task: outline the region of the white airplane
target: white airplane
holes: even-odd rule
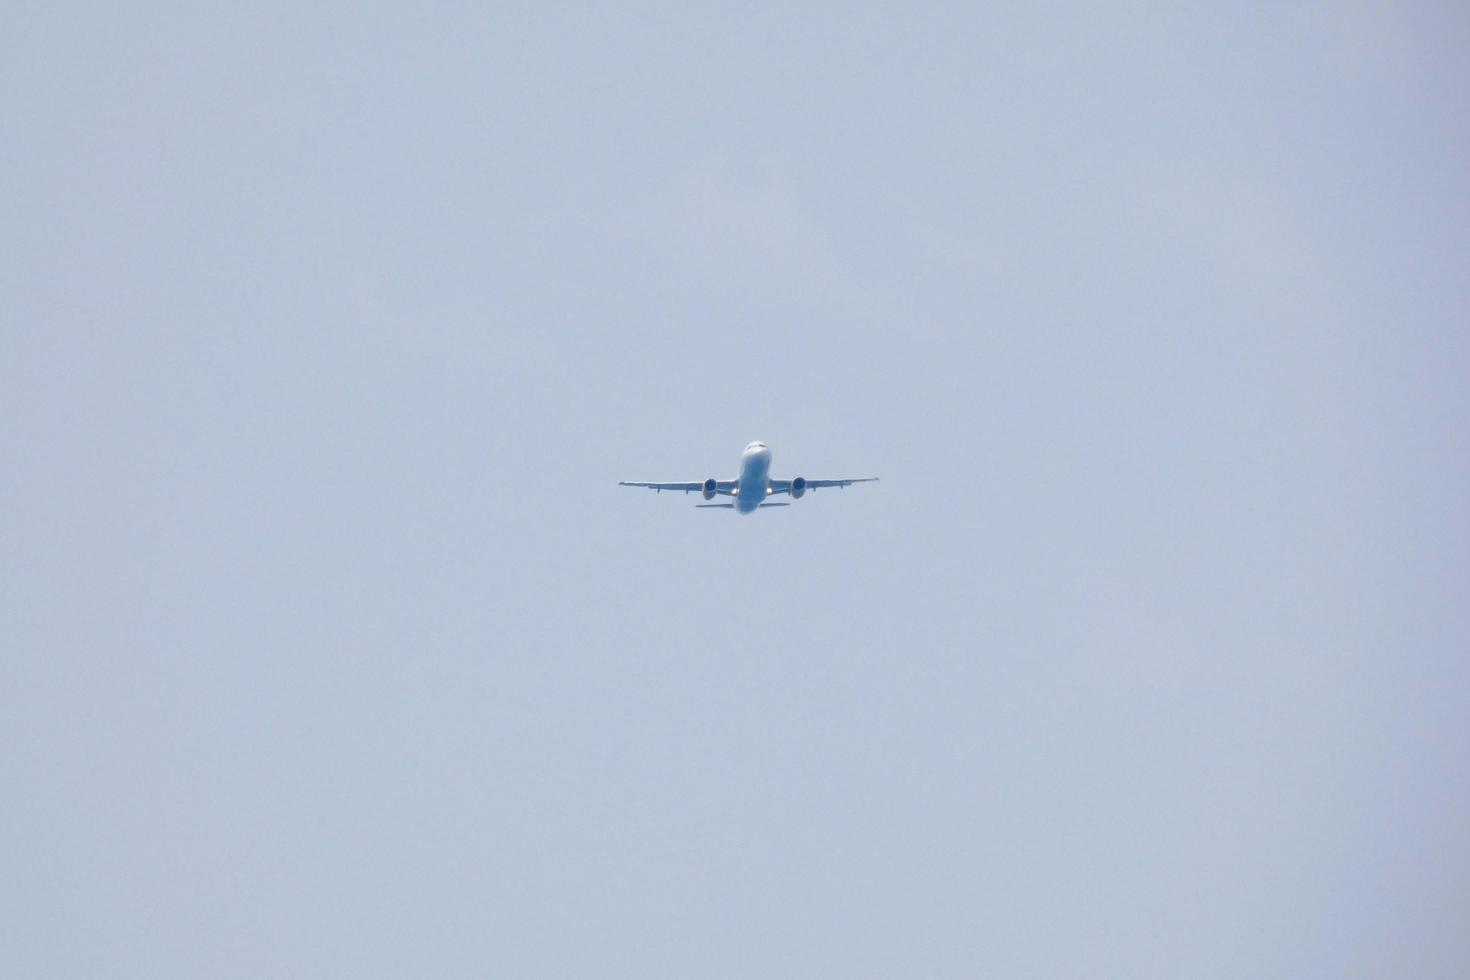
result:
[[[618,485],[675,491],[700,492],[707,502],[717,495],[731,496],[734,502],[696,505],[701,508],[732,508],[743,515],[762,507],[785,507],[790,503],[769,501],[770,496],[786,493],[798,500],[809,490],[832,487],[842,487],[861,482],[875,482],[877,478],[818,480],[800,477],[790,480],[773,480],[769,475],[772,453],[764,443],[757,441],[749,443],[742,453],[739,478],[732,480],[707,479],[701,482],[662,483],[622,482]]]

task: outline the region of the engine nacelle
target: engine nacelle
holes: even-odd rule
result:
[[[799,499],[807,492],[807,480],[803,477],[797,477],[791,481],[790,496],[794,499]]]
[[[716,496],[717,490],[717,482],[714,478],[710,478],[703,482],[701,493],[705,500],[711,500]]]

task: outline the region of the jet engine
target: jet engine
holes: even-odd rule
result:
[[[790,496],[794,499],[799,499],[807,492],[807,480],[803,477],[797,477],[791,481]]]
[[[701,492],[705,500],[711,500],[716,496],[717,490],[717,481],[713,478],[708,478],[703,484]]]

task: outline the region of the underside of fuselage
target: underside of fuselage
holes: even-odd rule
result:
[[[754,442],[747,446],[742,455],[738,488],[733,501],[734,509],[740,514],[750,514],[764,504],[768,495],[771,452],[763,443]]]

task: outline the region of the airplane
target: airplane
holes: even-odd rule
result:
[[[862,482],[876,482],[878,478],[820,480],[797,477],[791,480],[776,480],[769,477],[772,452],[763,442],[753,441],[746,446],[742,454],[739,478],[732,480],[707,479],[701,482],[665,483],[620,482],[620,486],[650,488],[660,492],[664,490],[689,492],[700,492],[707,502],[719,495],[732,496],[732,502],[696,504],[696,508],[716,508],[733,509],[742,515],[751,513],[759,508],[790,506],[789,502],[769,501],[769,497],[787,493],[793,500],[799,499],[809,490],[832,487],[843,487]]]

